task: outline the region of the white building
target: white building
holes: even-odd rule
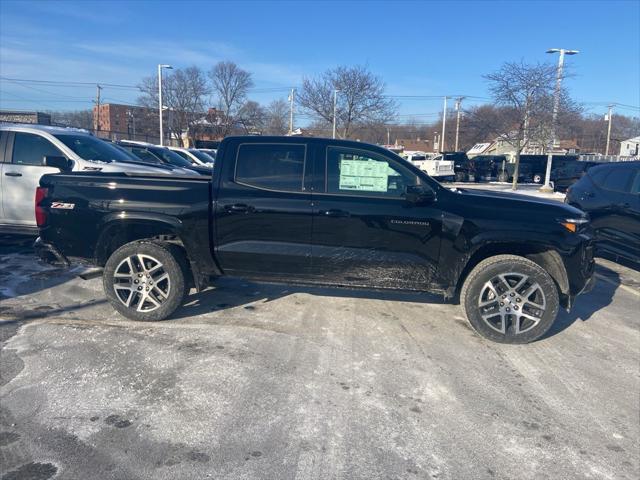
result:
[[[620,149],[619,156],[639,156],[640,148],[640,136],[636,137],[622,141],[620,145]]]

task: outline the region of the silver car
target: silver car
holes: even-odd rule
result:
[[[110,144],[91,135],[85,130],[34,125],[10,124],[0,124],[0,233],[21,233],[32,234],[37,233],[35,217],[35,192],[41,176],[48,173],[59,173],[62,168],[67,171],[86,171],[125,172],[160,174],[171,174],[171,171],[137,163],[134,157]]]

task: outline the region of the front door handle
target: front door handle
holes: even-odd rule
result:
[[[234,204],[230,205],[227,205],[224,207],[227,212],[234,212],[239,213],[253,211],[254,209],[253,207],[245,204]]]
[[[328,210],[323,210],[319,212],[321,215],[329,217],[349,217],[350,213],[344,210],[336,209],[330,209]]]
[[[21,177],[22,175],[21,173],[15,172],[6,172],[5,174],[6,176],[15,177]]]

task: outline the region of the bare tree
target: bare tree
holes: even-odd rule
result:
[[[506,123],[510,128],[496,133],[500,139],[513,146],[515,150],[515,163],[512,189],[517,189],[519,171],[520,155],[527,143],[535,137],[543,139],[548,137],[552,97],[554,87],[556,70],[555,66],[548,64],[530,64],[509,62],[503,64],[499,70],[484,77],[489,81],[489,90],[497,106],[507,107],[502,111],[506,114]]]
[[[241,125],[245,134],[262,134],[266,124],[267,114],[265,110],[258,102],[249,100],[239,109],[237,116],[237,123]]]
[[[283,135],[287,133],[289,129],[288,123],[289,121],[289,104],[281,99],[272,101],[267,107],[266,112],[266,133],[270,135]]]
[[[51,120],[53,124],[58,125],[93,130],[93,111],[88,109],[89,110],[63,111],[47,111],[51,116]]]
[[[202,116],[205,110],[205,100],[210,91],[205,75],[200,68],[193,66],[183,69],[176,69],[163,80],[163,104],[168,108],[166,127],[172,138],[177,138],[181,143],[183,133],[190,137],[190,128],[195,121]],[[158,79],[154,76],[143,78],[139,88],[143,93],[137,102],[150,108],[158,109]]]
[[[360,127],[371,124],[384,124],[393,118],[397,107],[394,101],[384,95],[385,85],[381,78],[370,72],[366,67],[361,66],[351,67],[341,66],[327,71],[315,78],[305,78],[298,99],[299,104],[313,116],[314,120],[330,125],[334,121],[334,92],[338,90],[336,116],[339,136],[347,139],[355,126]]]
[[[244,104],[247,96],[248,91],[253,85],[252,74],[238,67],[235,63],[228,61],[223,61],[216,64],[209,73],[213,88],[213,92],[217,95],[220,107],[224,116],[224,128],[223,135],[227,135],[230,131],[234,124],[235,118]]]

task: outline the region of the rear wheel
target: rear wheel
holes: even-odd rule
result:
[[[129,319],[141,321],[154,321],[166,319],[180,306],[187,292],[187,276],[186,259],[181,249],[173,244],[147,241],[137,241],[122,246],[109,257],[105,266],[103,276],[103,289],[110,303],[118,312]]]
[[[523,257],[512,255],[499,255],[483,260],[473,269],[464,282],[461,292],[461,304],[465,311],[468,319],[475,330],[484,337],[497,342],[515,344],[532,342],[546,333],[556,319],[559,306],[558,290],[551,276],[536,263]]]

